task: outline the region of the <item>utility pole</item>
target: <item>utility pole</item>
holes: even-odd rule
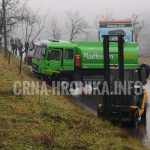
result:
[[[2,0],[2,5],[3,19],[4,33],[4,39],[5,53],[5,57],[7,57],[7,51],[8,53],[7,44],[7,35],[6,22],[6,5],[5,0]]]

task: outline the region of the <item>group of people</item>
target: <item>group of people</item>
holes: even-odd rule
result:
[[[22,57],[22,54],[25,52],[26,55],[28,52],[29,47],[29,43],[27,42],[26,41],[24,45],[23,45],[20,39],[11,39],[10,41],[12,52],[13,54],[17,55],[17,50],[19,52],[19,56]],[[24,51],[23,49],[24,47]]]

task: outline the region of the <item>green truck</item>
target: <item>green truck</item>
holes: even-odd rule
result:
[[[48,81],[60,81],[65,80],[70,82],[71,81],[89,81],[87,80],[94,81],[100,80],[103,76],[104,65],[103,44],[102,42],[77,42],[55,41],[41,41],[36,43],[35,44],[35,52],[32,63],[32,72],[39,77]],[[139,51],[138,46],[134,43],[125,43],[124,48],[124,63],[125,69],[135,69],[139,67],[139,63],[138,61],[139,55]],[[113,68],[117,68],[118,66],[117,43],[110,43],[110,64]]]

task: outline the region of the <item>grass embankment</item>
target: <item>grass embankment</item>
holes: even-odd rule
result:
[[[58,150],[65,149],[72,149],[76,150],[79,149],[84,150],[89,149],[93,150],[108,149],[125,149],[123,150],[132,149],[138,150],[144,149],[140,141],[134,138],[131,138],[126,132],[107,121],[103,121],[97,118],[96,117],[72,104],[67,98],[59,96],[55,96],[49,95],[41,98],[39,102],[39,96],[14,96],[13,91],[13,82],[17,80],[29,80],[27,81],[35,80],[39,80],[32,76],[28,67],[29,66],[23,65],[22,75],[18,75],[18,70],[19,62],[15,58],[11,58],[11,63],[9,66],[6,61],[0,53],[0,149],[28,149],[54,149]]]

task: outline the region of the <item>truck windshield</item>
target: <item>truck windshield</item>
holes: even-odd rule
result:
[[[35,50],[34,56],[39,59],[44,59],[45,55],[45,48],[43,47],[36,47]]]

